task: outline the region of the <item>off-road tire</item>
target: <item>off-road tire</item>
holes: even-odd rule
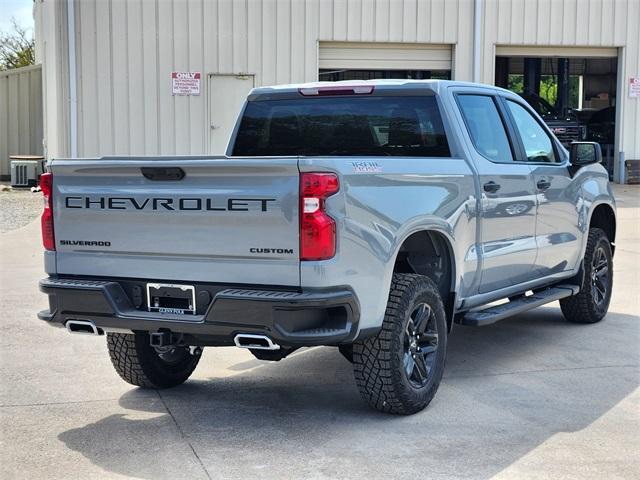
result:
[[[413,274],[394,274],[382,328],[376,336],[355,342],[353,346],[353,364],[355,380],[363,398],[371,406],[380,411],[395,414],[409,415],[423,410],[433,398],[439,386],[445,366],[447,339],[447,324],[445,310],[436,284],[427,277]],[[425,302],[431,309],[434,324],[437,329],[437,348],[432,367],[424,385],[418,388],[411,383],[405,370],[404,358],[406,354],[405,337],[409,320],[415,307]]]
[[[192,354],[187,347],[181,347],[181,353],[175,361],[171,362],[164,361],[157,352],[149,343],[149,335],[145,333],[128,334],[116,333],[107,333],[107,345],[112,364],[122,379],[131,384],[140,387],[158,389],[174,387],[185,382],[195,369],[200,359],[200,350]]]
[[[611,246],[608,238],[603,230],[598,228],[593,228],[589,230],[586,250],[582,265],[583,273],[582,284],[579,294],[560,300],[560,306],[565,319],[574,323],[592,324],[600,321],[606,316],[611,297],[613,282],[613,267]],[[594,268],[594,257],[601,248],[606,258],[608,271],[606,295],[600,306],[594,297],[592,285]]]

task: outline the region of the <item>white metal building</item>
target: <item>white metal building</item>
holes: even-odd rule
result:
[[[10,178],[10,156],[19,154],[42,155],[43,127],[42,118],[43,114],[41,66],[37,65],[0,72],[0,179],[4,180]]]
[[[615,66],[615,170],[618,175],[620,158],[640,159],[640,98],[632,97],[631,81],[640,77],[640,0],[128,0],[35,0],[37,50],[43,64],[45,115],[45,148],[46,156],[159,155],[221,153],[244,97],[252,86],[313,81],[344,72],[364,72],[369,79],[395,71],[416,78],[447,78],[495,83],[496,57],[610,58]],[[172,72],[199,72],[199,94],[173,95]],[[612,104],[610,92],[600,95]]]

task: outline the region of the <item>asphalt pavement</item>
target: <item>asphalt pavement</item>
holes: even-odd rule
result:
[[[619,210],[613,298],[609,315],[600,324],[584,326],[565,323],[556,303],[485,328],[455,327],[450,339],[447,369],[438,393],[428,409],[411,417],[388,416],[369,409],[359,398],[348,362],[333,348],[304,349],[277,363],[258,361],[249,352],[234,348],[208,348],[192,378],[182,386],[164,391],[142,390],[122,382],[112,369],[103,337],[75,336],[37,321],[36,312],[46,307],[46,297],[38,292],[37,281],[44,276],[38,221],[0,235],[0,291],[4,313],[0,319],[0,478],[125,478],[162,479],[166,478],[381,479],[510,478],[631,479],[640,477],[640,187],[616,187]]]

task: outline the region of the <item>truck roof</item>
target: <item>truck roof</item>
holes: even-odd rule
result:
[[[421,80],[399,79],[376,79],[374,80],[354,80],[330,82],[325,81],[257,87],[251,90],[248,97],[249,100],[260,100],[284,98],[289,98],[293,96],[299,97],[301,92],[306,91],[310,92],[317,89],[329,89],[333,90],[350,89],[356,87],[372,87],[372,94],[391,91],[403,91],[428,90],[438,94],[445,88],[454,86],[484,88],[490,90],[508,92],[508,91],[492,85],[450,80]]]

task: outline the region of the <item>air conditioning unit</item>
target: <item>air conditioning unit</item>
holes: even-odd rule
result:
[[[27,187],[36,186],[39,170],[39,161],[33,160],[13,160],[11,163],[11,186],[16,187]]]

